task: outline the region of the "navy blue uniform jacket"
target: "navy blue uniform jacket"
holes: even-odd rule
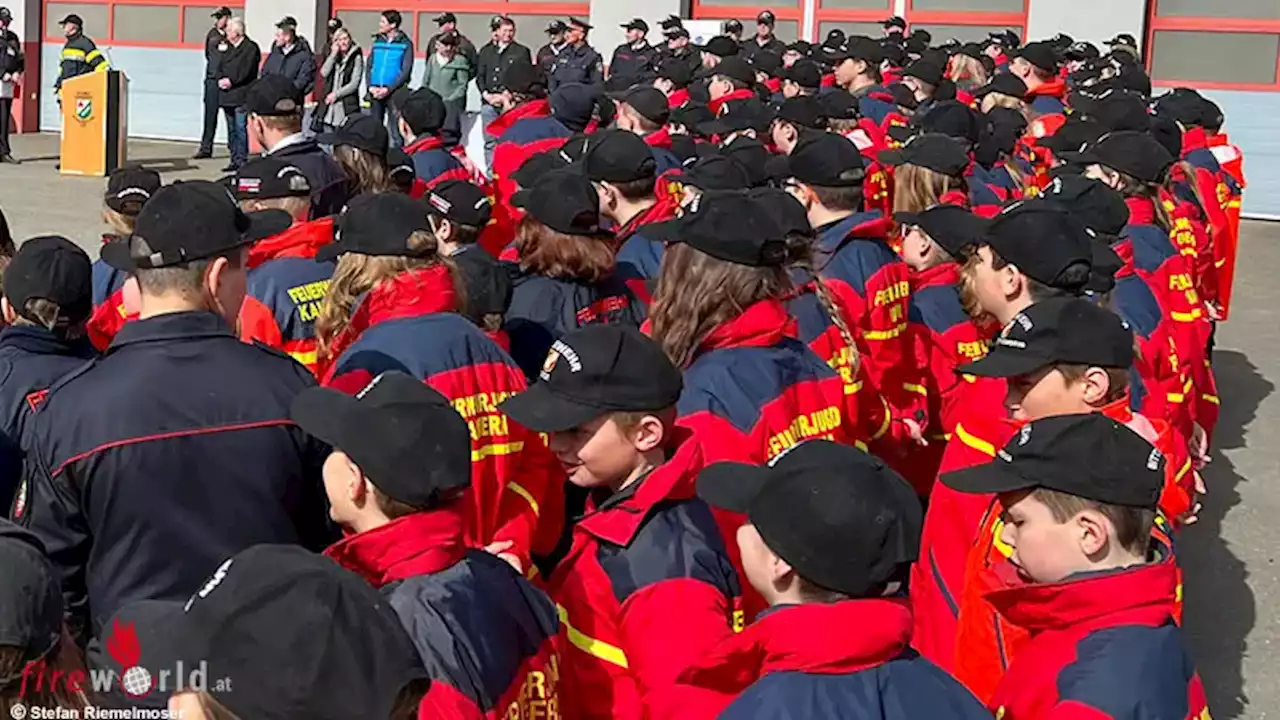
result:
[[[94,620],[93,630],[128,602],[149,599],[185,601],[224,559],[259,543],[300,544],[320,550],[331,540],[320,471],[329,448],[308,437],[287,418],[293,397],[316,382],[302,366],[274,351],[240,341],[220,317],[207,312],[182,312],[131,322],[122,329],[104,355],[56,383],[32,419],[23,491],[28,501],[14,518],[40,536],[63,575],[63,590],[78,633],[84,620]]]

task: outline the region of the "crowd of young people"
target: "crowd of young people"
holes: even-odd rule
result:
[[[982,44],[941,44],[893,18],[882,40],[831,33],[821,45],[742,48],[726,36],[705,45],[699,70],[665,52],[654,76],[548,90],[544,73],[526,62],[503,70],[491,177],[442,137],[447,105],[429,88],[408,93],[396,107],[404,152],[390,152],[386,127],[359,115],[324,137],[345,176],[340,186],[279,156],[251,160],[223,182],[164,182],[154,171],[122,170],[107,181],[100,261],[58,236],[5,241],[0,345],[0,497],[11,509],[0,535],[0,706],[166,708],[192,718],[1147,718],[1208,718],[1205,693],[1180,634],[1182,586],[1174,539],[1197,515],[1219,406],[1211,357],[1214,324],[1223,317],[1244,177],[1217,105],[1187,87],[1154,96],[1130,38],[1115,38],[1108,53],[1063,36],[1022,46],[1010,32]],[[250,89],[274,125],[292,123],[297,90],[271,83]],[[317,217],[317,197],[345,196],[340,214]]]

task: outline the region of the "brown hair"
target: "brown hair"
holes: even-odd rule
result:
[[[265,128],[277,132],[296,133],[302,131],[302,122],[303,118],[301,112],[296,112],[284,115],[274,115],[270,116],[260,115],[256,116],[263,124]]]
[[[686,368],[691,363],[700,343],[717,327],[741,314],[754,303],[771,298],[783,298],[793,291],[794,285],[786,267],[753,267],[717,259],[682,242],[667,247],[661,266],[657,288],[650,310],[652,335],[677,367]]]
[[[1154,224],[1167,233],[1171,231],[1174,226],[1174,222],[1169,212],[1164,206],[1160,196],[1161,184],[1155,184],[1140,180],[1130,175],[1105,165],[1103,166],[1119,175],[1121,187],[1119,189],[1122,195],[1127,198],[1137,198],[1151,201],[1154,208]]]
[[[0,691],[0,717],[18,717],[11,711],[17,706],[72,709],[81,711],[89,704],[87,694],[92,692],[92,683],[80,652],[64,626],[57,648],[45,660],[41,676],[43,681],[38,687],[29,679],[24,687],[22,679]],[[0,677],[11,677],[20,676],[29,663],[23,648],[5,645],[0,647]],[[66,679],[69,674],[79,671],[84,676],[80,694],[72,691]],[[55,672],[59,674],[57,683],[51,682]]]
[[[864,190],[861,184],[851,186],[831,187],[809,185],[810,189],[820,204],[828,209],[834,210],[858,212],[864,210]]]
[[[521,269],[529,273],[560,279],[590,283],[598,282],[611,274],[615,267],[614,252],[608,243],[597,237],[568,235],[555,230],[530,216],[525,216],[518,225],[515,246],[519,254]]]
[[[129,237],[134,232],[136,223],[136,214],[130,215],[119,212],[104,205],[101,215],[103,222],[111,229],[112,233],[120,237]]]
[[[15,326],[22,325],[43,327],[58,337],[64,339],[75,339],[84,335],[87,317],[74,322],[67,315],[57,303],[44,298],[29,298],[26,302],[24,308],[13,308],[17,316],[14,322]]]
[[[675,424],[677,414],[675,406],[654,410],[613,412],[610,416],[621,433],[628,436],[636,430],[645,417],[656,417],[662,424],[665,432],[669,435]]]
[[[333,150],[333,156],[342,169],[348,180],[348,189],[352,197],[365,192],[397,192],[397,187],[391,176],[384,156],[373,153],[347,145],[338,145]]]
[[[315,330],[319,343],[319,355],[327,358],[334,339],[346,328],[355,309],[357,298],[373,289],[381,283],[407,271],[443,264],[451,270],[456,293],[463,294],[452,263],[438,255],[436,238],[430,232],[418,231],[409,236],[407,243],[411,256],[375,256],[358,253],[346,253],[338,260],[318,317],[315,322]]]
[[[828,130],[839,134],[851,131],[860,128],[858,119],[838,118],[828,119]]]
[[[301,217],[305,218],[309,213],[311,206],[311,198],[304,196],[292,196],[287,197],[260,199],[252,199],[240,201],[239,205],[246,213],[273,209],[285,211],[292,217],[296,218]]]
[[[967,191],[963,178],[955,178],[918,165],[906,164],[896,168],[894,180],[894,213],[905,212],[919,213],[939,203],[941,197],[954,190]]]
[[[1124,397],[1128,390],[1130,378],[1130,372],[1128,368],[1101,368],[1107,373],[1109,384],[1108,393],[1104,401],[1108,403],[1116,401]],[[1055,366],[1070,386],[1083,381],[1088,370],[1094,366],[1075,364],[1066,364],[1060,363]]]
[[[242,248],[235,248],[221,254],[208,258],[156,269],[139,269],[134,272],[140,292],[147,295],[154,296],[176,293],[192,298],[201,297],[204,291],[204,280],[206,272],[219,258],[227,259],[229,269],[238,271],[242,266]],[[134,256],[145,256],[152,252],[149,244],[141,238],[135,237],[131,241],[131,251]]]
[[[1111,505],[1045,488],[1035,488],[1029,496],[1047,506],[1056,523],[1065,523],[1083,511],[1092,510],[1100,513],[1110,521],[1115,530],[1115,539],[1120,546],[1129,552],[1145,556],[1150,540],[1150,535],[1156,514],[1154,509]]]
[[[947,76],[954,82],[968,81],[977,86],[985,85],[989,78],[985,67],[980,60],[966,55],[957,55],[953,56]]]

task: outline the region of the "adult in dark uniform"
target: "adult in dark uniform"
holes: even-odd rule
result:
[[[753,38],[742,43],[742,54],[749,60],[753,59],[758,52],[771,52],[776,54],[780,57],[786,50],[786,45],[775,37],[774,30],[776,19],[772,11],[764,10],[757,17],[757,29],[756,34]]]
[[[662,51],[659,61],[659,66],[668,60],[681,63],[687,66],[692,75],[702,68],[702,55],[691,43],[689,32],[682,25],[678,25],[664,30],[666,44]]]
[[[731,38],[740,44],[743,42],[742,36],[744,31],[744,28],[740,20],[735,19],[730,19],[722,22],[722,34]]]
[[[553,68],[557,57],[567,46],[565,39],[568,27],[563,21],[557,19],[550,22],[547,27],[548,42],[537,51],[536,58],[536,63],[545,73],[549,74]]]
[[[9,122],[12,104],[25,67],[25,62],[20,38],[8,28],[12,20],[12,16],[8,7],[0,7],[0,162],[14,164],[20,163],[11,153],[9,142],[10,129]]]
[[[72,629],[80,641],[101,634],[106,620],[127,604],[141,600],[186,601],[227,557],[256,544],[298,544],[319,552],[332,538],[320,472],[328,449],[299,430],[288,418],[292,399],[316,382],[308,371],[283,353],[237,339],[233,327],[245,296],[249,243],[283,229],[279,211],[245,216],[222,184],[193,180],[160,189],[142,209],[132,241],[103,246],[103,260],[129,273],[140,293],[140,319],[124,326],[104,356],[56,382],[32,418],[24,483],[14,503],[12,518],[39,536],[60,571]]]
[[[562,84],[575,83],[594,85],[603,84],[603,60],[599,53],[587,43],[586,36],[592,26],[584,20],[570,17],[568,21],[569,28],[566,34],[567,47],[558,57],[549,79],[549,88],[553,91]]]
[[[651,77],[657,67],[658,50],[647,41],[647,35],[649,28],[646,22],[640,18],[635,18],[621,26],[627,31],[627,41],[615,49],[609,67],[609,76],[636,80],[646,77]]]
[[[92,72],[102,72],[109,69],[107,58],[98,50],[95,43],[83,33],[83,19],[77,14],[68,14],[59,23],[63,29],[66,40],[60,56],[60,72],[55,84],[55,91],[60,95],[62,83],[67,79]]]
[[[226,26],[232,14],[228,7],[224,6],[216,9],[212,14],[214,22],[206,37],[205,48],[206,66],[203,102],[204,110],[202,135],[199,148],[192,159],[206,159],[212,157],[213,140],[216,133],[219,110],[220,90],[218,83],[219,74],[218,61],[222,53],[227,51]]]

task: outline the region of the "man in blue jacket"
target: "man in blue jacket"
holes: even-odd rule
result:
[[[313,52],[305,38],[300,37],[297,33],[297,20],[290,16],[286,16],[276,24],[276,31],[273,46],[261,70],[260,76],[280,75],[289,79],[304,97],[311,92],[315,85],[316,66]]]
[[[410,36],[400,29],[402,18],[397,10],[385,10],[379,16],[379,30],[370,51],[366,79],[371,114],[381,121],[385,119],[393,147],[402,147],[403,141],[398,129],[394,110],[406,93],[414,62],[414,43]],[[387,109],[392,109],[391,118],[387,118]]]
[[[262,221],[279,213],[244,215],[222,184],[192,180],[162,188],[143,206],[132,241],[103,246],[104,260],[130,273],[140,292],[140,319],[124,326],[105,355],[56,382],[31,420],[24,480],[11,515],[41,538],[60,571],[73,630],[80,638],[101,633],[103,623],[126,604],[141,600],[184,601],[199,589],[208,572],[228,556],[260,543],[297,544],[319,551],[331,541],[320,477],[327,447],[303,434],[288,418],[293,397],[316,383],[308,370],[280,352],[238,340],[233,329],[245,295],[249,244],[280,229]]]

